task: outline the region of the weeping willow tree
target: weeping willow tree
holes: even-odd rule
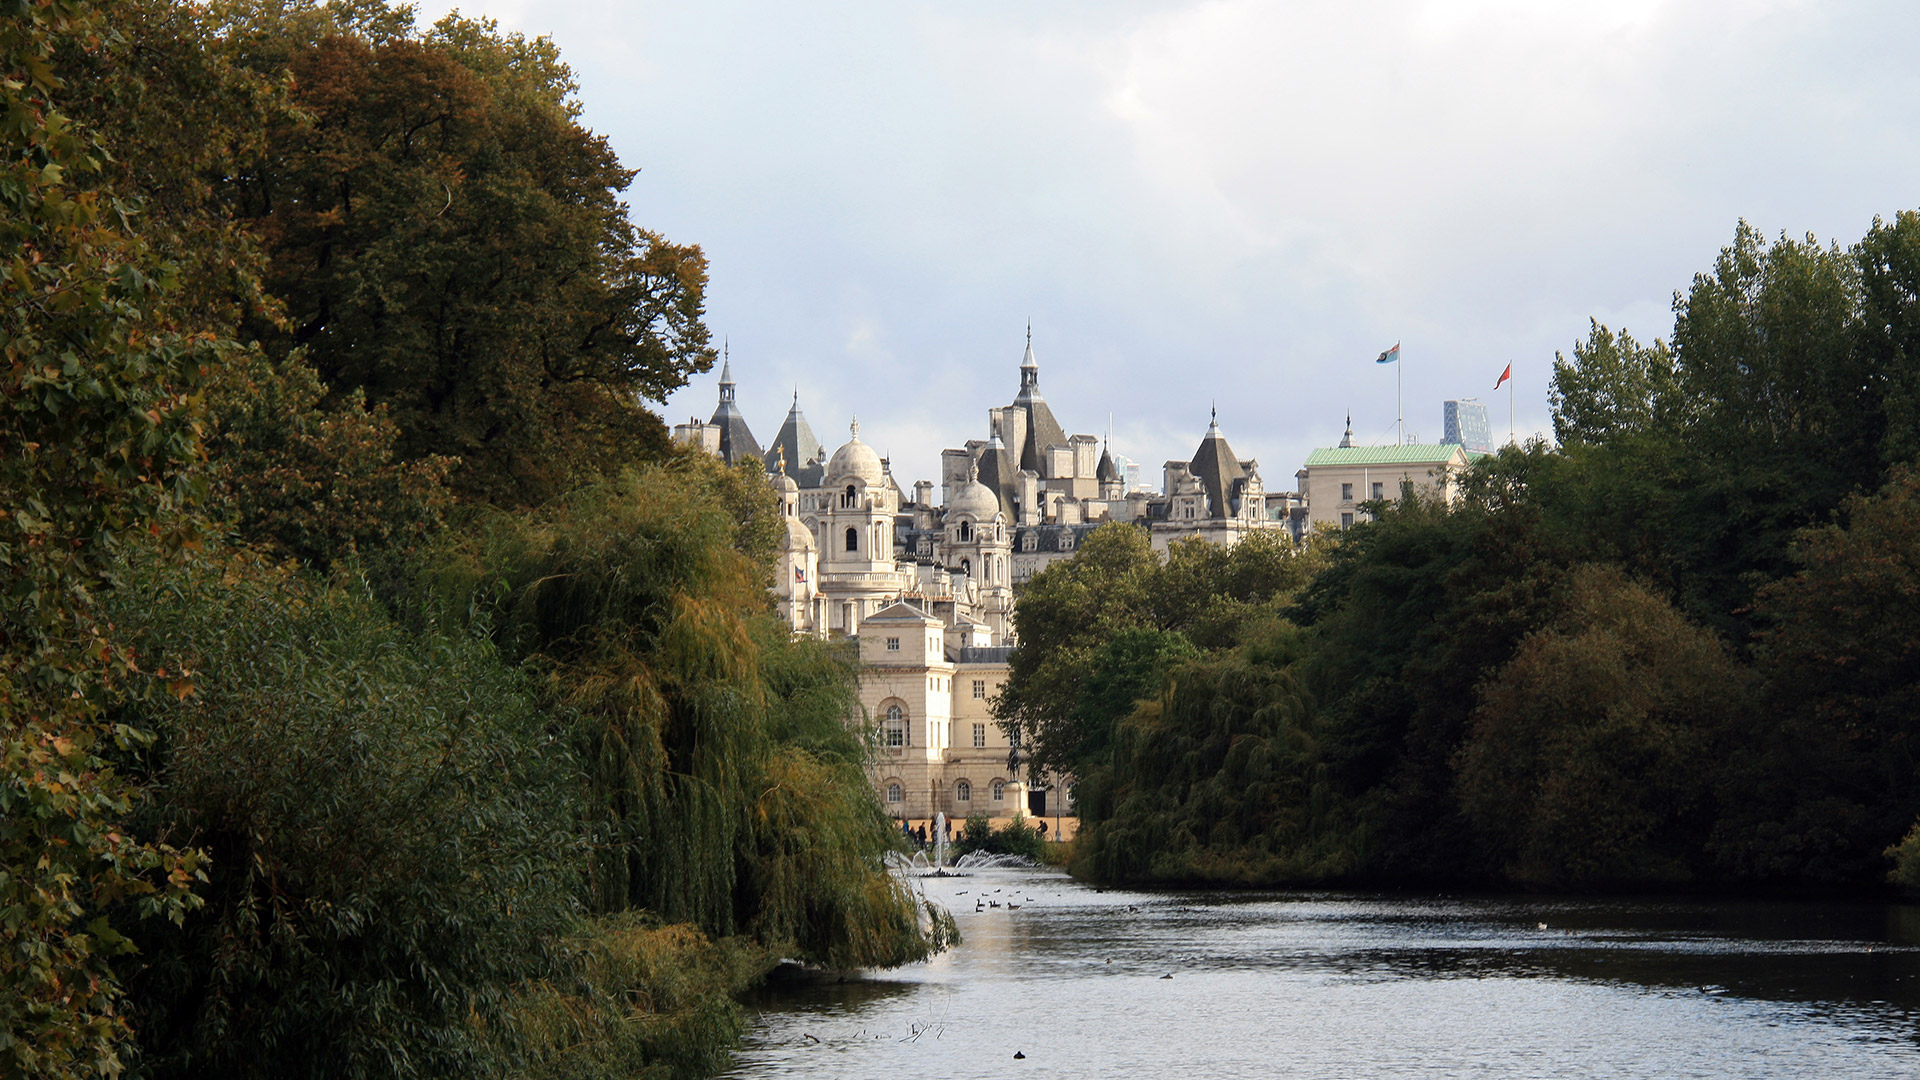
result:
[[[588,906],[603,914],[643,908],[665,921],[693,923],[715,936],[745,934],[780,950],[838,966],[892,965],[923,957],[946,941],[951,925],[921,907],[880,862],[893,834],[860,768],[864,752],[852,657],[835,645],[790,639],[771,618],[767,590],[777,518],[763,480],[694,454],[584,488],[537,511],[493,517],[478,524],[436,564],[432,590],[447,600],[473,599],[477,614],[490,621],[503,652],[534,672],[554,710],[574,718],[587,789]]]
[[[1083,833],[1075,870],[1102,880],[1280,884],[1325,881],[1350,873],[1356,861],[1350,812],[1334,794],[1322,764],[1313,699],[1301,672],[1308,653],[1302,632],[1276,620],[1249,629],[1245,644],[1231,652],[1173,666],[1157,699],[1145,701],[1118,728],[1110,765],[1092,771],[1082,784]]]

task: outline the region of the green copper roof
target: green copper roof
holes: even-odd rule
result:
[[[1410,444],[1389,446],[1317,448],[1311,451],[1305,463],[1307,467],[1349,465],[1438,464],[1451,459],[1455,453],[1464,451],[1459,445]],[[1478,455],[1467,451],[1466,456],[1470,460]]]

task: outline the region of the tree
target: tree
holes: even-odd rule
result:
[[[247,327],[277,361],[299,351],[336,396],[361,391],[370,404],[386,407],[399,429],[402,461],[443,455],[461,459],[454,483],[466,497],[528,505],[662,451],[665,431],[639,399],[659,400],[712,362],[701,317],[706,262],[697,248],[674,245],[631,224],[619,196],[635,174],[621,165],[604,140],[579,126],[571,76],[549,40],[499,34],[492,25],[449,17],[423,36],[412,33],[400,10],[295,6],[243,8],[228,22],[228,53],[263,75],[288,74],[300,121],[275,124],[259,157],[223,185],[227,205],[264,247],[266,290],[284,304],[285,317],[255,317]]]
[[[1700,765],[1746,712],[1752,681],[1711,634],[1691,625],[1665,600],[1612,567],[1590,564],[1576,569],[1566,581],[1553,622],[1527,638],[1480,692],[1469,736],[1457,755],[1461,804],[1513,881],[1571,887],[1689,881],[1704,870],[1704,839],[1711,816],[1711,774]]]
[[[1729,870],[1741,876],[1863,882],[1881,876],[1883,850],[1897,842],[1920,815],[1920,606],[1920,471],[1902,465],[1878,493],[1851,498],[1844,507],[1845,522],[1806,530],[1793,551],[1798,572],[1761,590],[1758,611],[1766,628],[1756,648],[1759,669],[1767,672],[1766,708],[1737,769],[1729,773],[1726,814],[1715,845]]]
[[[502,664],[483,636],[463,627],[400,628],[370,599],[242,553],[225,552],[205,565],[177,569],[152,558],[133,558],[111,605],[118,620],[159,663],[196,673],[194,693],[138,708],[134,715],[158,737],[144,760],[151,792],[138,824],[143,835],[195,838],[214,858],[204,904],[177,928],[161,920],[141,927],[141,955],[126,964],[144,1071],[157,1076],[395,1077],[493,1074],[496,1055],[489,1033],[503,1024],[517,984],[556,973],[555,943],[576,924],[581,851],[576,764],[564,728],[538,709],[522,677]]]
[[[1657,340],[1650,346],[1643,346],[1623,330],[1617,334],[1593,320],[1587,342],[1575,344],[1571,363],[1557,352],[1549,395],[1556,438],[1563,445],[1606,442],[1632,436],[1651,435],[1664,428],[1663,410],[1669,406],[1674,384],[1674,357],[1665,342]]]
[[[852,663],[826,646],[791,642],[773,629],[768,588],[769,526],[778,528],[777,507],[763,479],[750,489],[756,502],[744,521],[735,502],[746,474],[689,451],[666,463],[581,489],[536,511],[488,516],[433,555],[427,576],[439,611],[475,611],[491,627],[504,655],[533,674],[544,704],[557,715],[571,716],[585,784],[588,909],[605,914],[643,908],[670,922],[692,922],[714,937],[745,933],[793,955],[844,967],[897,965],[943,947],[949,927],[920,907],[881,863],[895,835],[862,771],[866,746],[847,726],[857,702]]]

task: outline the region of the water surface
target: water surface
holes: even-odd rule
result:
[[[854,982],[769,990],[754,1001],[754,1026],[732,1077],[806,1076],[847,1078],[1192,1076],[1199,1077],[1920,1077],[1920,908],[1903,905],[1388,896],[1353,894],[1141,893],[1093,890],[1054,872],[998,869],[953,879],[920,879],[928,896],[954,911],[966,941],[932,962]],[[1002,906],[975,910],[981,896]]]

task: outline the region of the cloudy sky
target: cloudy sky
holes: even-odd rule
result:
[[[1877,216],[1920,205],[1920,4],[1773,0],[1332,0],[1310,3],[980,0],[864,0],[799,4],[721,0],[478,0],[459,9],[556,42],[579,76],[585,118],[640,174],[628,194],[636,222],[678,241],[700,243],[710,259],[709,326],[730,340],[741,405],[760,439],[771,439],[794,392],[822,440],[836,446],[853,414],[904,484],[937,474],[939,448],[986,436],[986,409],[1011,400],[1029,318],[1044,391],[1068,432],[1113,433],[1115,449],[1147,465],[1192,455],[1212,406],[1239,456],[1259,458],[1269,488],[1287,488],[1308,449],[1337,441],[1350,409],[1357,442],[1394,441],[1395,373],[1372,357],[1401,341],[1407,431],[1436,442],[1443,398],[1484,399],[1504,440],[1509,399],[1492,384],[1511,360],[1519,435],[1549,429],[1545,390],[1554,354],[1585,335],[1590,317],[1648,338],[1671,331],[1671,295],[1711,262],[1742,216],[1760,228],[1852,243]],[[702,376],[665,406],[672,421],[712,413],[717,372]],[[423,19],[456,5],[423,3]]]

